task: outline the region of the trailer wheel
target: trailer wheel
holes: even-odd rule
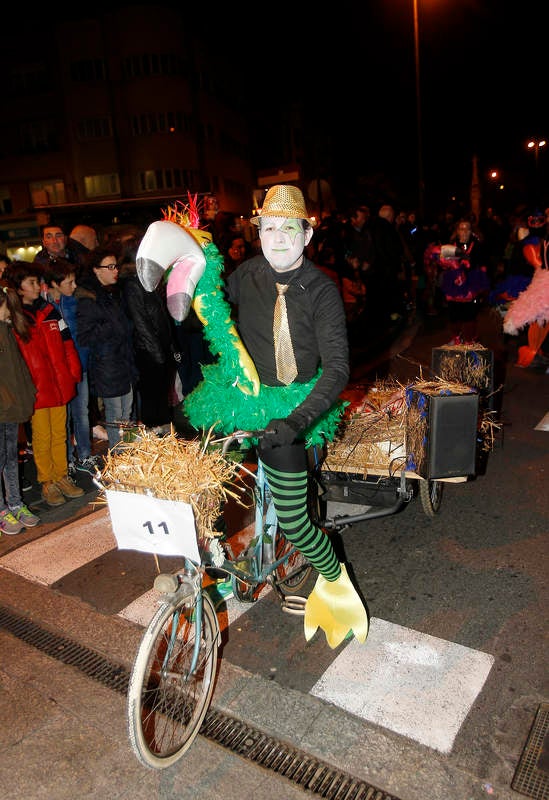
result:
[[[419,484],[419,493],[423,509],[426,515],[431,518],[437,515],[441,506],[443,491],[443,484],[441,481],[420,479]]]

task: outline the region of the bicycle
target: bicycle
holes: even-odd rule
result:
[[[257,458],[257,472],[246,470],[253,478],[252,488],[255,510],[254,536],[246,549],[235,558],[228,543],[216,538],[200,542],[200,564],[186,558],[182,569],[172,574],[158,574],[153,586],[163,596],[160,605],[144,632],[130,675],[127,699],[128,733],[133,752],[144,766],[156,769],[168,768],[181,758],[196,738],[211,701],[217,671],[220,630],[214,605],[203,585],[204,574],[210,566],[230,576],[234,596],[241,602],[254,602],[267,583],[275,590],[284,611],[304,615],[306,598],[293,594],[305,585],[313,568],[298,550],[287,541],[279,528],[271,495],[261,462]],[[264,431],[238,431],[223,440],[222,453],[226,455],[231,444],[260,437]]]

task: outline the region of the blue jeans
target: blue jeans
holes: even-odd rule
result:
[[[109,449],[112,449],[120,442],[121,438],[118,425],[113,423],[124,422],[130,422],[133,404],[133,388],[128,393],[122,396],[116,397],[103,397],[106,427],[109,441]]]
[[[5,502],[4,497],[0,489],[0,511],[4,511],[6,508],[13,509],[19,508],[22,504],[19,481],[18,452],[18,437],[19,423],[0,423],[0,475],[4,482]]]
[[[91,453],[91,445],[89,415],[89,389],[87,372],[84,372],[82,379],[77,385],[77,395],[68,403],[67,428],[68,456],[68,462],[73,461],[73,449],[71,439],[71,432],[74,433],[76,444],[75,449],[77,459],[82,460],[88,458]]]

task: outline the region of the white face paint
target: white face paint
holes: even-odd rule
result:
[[[259,235],[263,254],[271,266],[278,272],[285,272],[296,268],[302,263],[304,247],[308,244],[311,239],[313,231],[311,227],[303,231],[303,221],[298,219],[275,217],[261,217]]]

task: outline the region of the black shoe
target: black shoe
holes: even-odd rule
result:
[[[22,492],[26,492],[32,490],[33,486],[33,485],[24,475],[21,479],[21,490]]]
[[[96,455],[91,455],[86,458],[76,462],[76,470],[82,472],[86,472],[94,476],[98,470],[100,471],[103,465],[103,461],[101,457]]]

